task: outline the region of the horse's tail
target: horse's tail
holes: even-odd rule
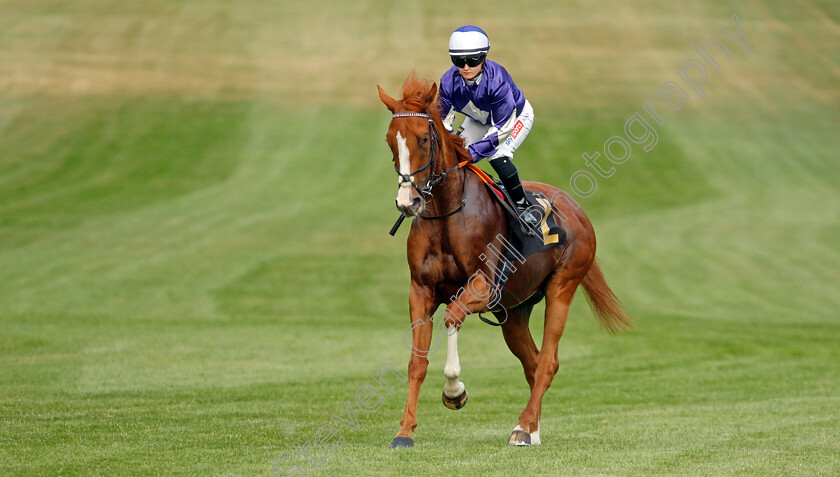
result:
[[[625,312],[622,305],[608,285],[605,279],[596,259],[589,270],[582,282],[586,296],[591,308],[600,324],[605,330],[611,334],[615,334],[623,330],[632,328],[631,320]]]

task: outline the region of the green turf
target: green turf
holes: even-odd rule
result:
[[[346,405],[385,363],[404,371],[409,354],[402,342],[408,319],[404,230],[391,239],[396,183],[384,138],[389,116],[375,94],[377,82],[394,95],[410,70],[434,79],[448,66],[444,44],[451,29],[472,21],[491,32],[494,57],[508,67],[535,107],[537,122],[516,160],[524,177],[568,188],[570,174],[585,167],[580,154],[597,152],[649,98],[689,58],[699,58],[688,42],[705,42],[737,12],[752,51],[724,39],[734,54],[708,75],[703,100],[693,94],[679,111],[663,111],[658,144],[649,153],[639,149],[582,204],[594,222],[604,272],[636,321],[636,330],[612,338],[599,329],[582,299],[575,302],[560,348],[560,370],[543,403],[542,447],[510,448],[504,444],[529,396],[520,365],[507,350],[498,330],[470,319],[460,336],[461,366],[471,401],[457,413],[440,405],[444,351],[433,354],[421,396],[414,450],[388,450],[404,407],[407,385],[391,380],[395,390],[374,413],[356,411],[357,430],[339,426],[342,445],[316,468],[294,454],[275,471],[308,464],[309,475],[837,475],[840,471],[840,163],[837,158],[840,117],[840,11],[834,2],[651,2],[639,7],[615,2],[448,3],[151,1],[78,0],[70,1],[0,1],[0,475],[271,475],[275,458],[309,441],[334,415],[347,417]],[[532,331],[541,337],[541,306],[535,310]]]

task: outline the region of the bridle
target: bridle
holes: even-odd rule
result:
[[[437,130],[434,126],[433,120],[429,113],[417,112],[409,112],[405,113],[393,113],[392,119],[411,117],[420,117],[429,120],[430,152],[428,161],[422,166],[408,174],[402,174],[395,162],[394,168],[399,177],[398,181],[399,187],[403,187],[403,184],[408,184],[412,187],[424,198],[432,195],[432,190],[446,179],[449,174],[465,166],[469,162],[462,162],[446,171],[439,174],[435,173],[436,167],[436,159],[440,146],[440,140]],[[414,182],[413,176],[418,173],[423,171],[431,167],[431,171],[429,178],[425,186],[421,188]],[[435,216],[419,216],[426,219],[438,219],[448,217],[462,210],[465,204],[462,191],[462,198],[461,205],[456,209],[446,214]]]
[[[445,179],[446,173],[439,175],[434,173],[439,145],[439,140],[436,128],[434,127],[432,118],[428,113],[414,112],[396,113],[392,115],[392,119],[411,117],[421,117],[429,120],[429,135],[431,141],[429,159],[424,165],[413,171],[403,175],[395,162],[394,168],[399,177],[398,182],[400,188],[406,183],[413,187],[419,193],[423,196],[431,195],[431,190]],[[432,172],[426,185],[421,189],[414,181],[413,176],[431,166]]]

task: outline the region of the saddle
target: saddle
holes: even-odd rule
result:
[[[539,219],[539,225],[534,227],[527,224],[519,218],[519,210],[509,195],[503,184],[473,164],[468,164],[467,168],[473,172],[484,182],[490,193],[506,210],[510,234],[509,240],[525,258],[529,256],[553,247],[562,245],[566,243],[566,232],[558,223],[550,202],[544,195],[525,190],[526,200],[529,205],[529,210]]]

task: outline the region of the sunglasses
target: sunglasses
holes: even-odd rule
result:
[[[484,60],[486,56],[484,53],[479,55],[471,56],[451,56],[452,63],[459,68],[463,68],[468,65],[470,67],[476,67],[480,65]]]

